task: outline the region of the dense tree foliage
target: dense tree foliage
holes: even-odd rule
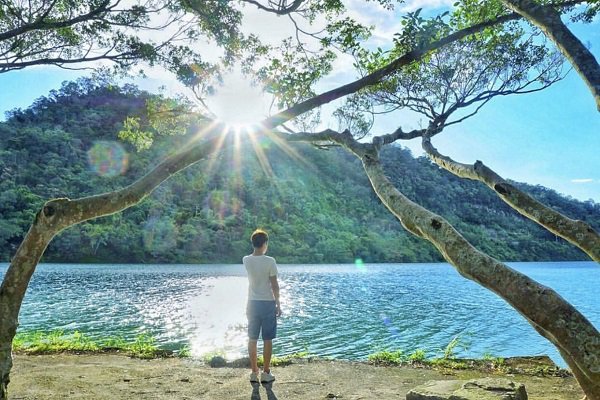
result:
[[[170,262],[193,263],[237,262],[249,251],[248,236],[253,227],[262,226],[273,232],[272,252],[283,263],[353,262],[357,257],[369,262],[412,262],[441,261],[440,256],[428,243],[418,240],[399,228],[399,224],[384,208],[371,189],[355,158],[341,150],[322,151],[305,144],[294,144],[295,157],[268,140],[261,143],[270,165],[262,166],[251,146],[236,153],[227,148],[219,158],[195,165],[170,179],[139,206],[111,216],[77,225],[63,232],[51,243],[44,261],[65,262]],[[34,216],[46,199],[54,197],[75,198],[113,190],[130,183],[186,141],[185,136],[160,137],[150,149],[137,152],[132,146],[122,143],[129,153],[126,173],[106,177],[90,167],[89,152],[95,143],[115,141],[126,117],[140,114],[156,97],[131,86],[115,87],[106,82],[84,79],[77,82],[66,82],[61,89],[39,99],[29,109],[10,111],[0,130],[0,258],[7,261],[20,243]],[[566,260],[587,259],[583,253],[517,214],[481,184],[461,179],[440,169],[425,158],[413,158],[409,150],[391,146],[382,153],[382,160],[390,178],[407,196],[448,219],[477,247],[500,259],[509,260]],[[564,214],[600,226],[600,205],[592,201],[582,202],[567,198],[543,187],[521,184],[522,188]]]

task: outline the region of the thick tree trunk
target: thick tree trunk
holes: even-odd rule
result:
[[[518,13],[540,28],[544,34],[554,42],[563,54],[571,63],[589,88],[595,100],[598,111],[600,111],[600,66],[595,58],[591,53],[571,31],[567,27],[562,21],[559,13],[551,7],[541,5],[532,0],[502,0],[505,5],[514,11]]]
[[[0,400],[6,400],[8,396],[7,388],[10,381],[10,371],[12,367],[12,342],[17,330],[19,311],[30,280],[41,257],[52,238],[62,230],[86,220],[115,213],[139,203],[159,185],[172,175],[200,160],[222,147],[227,137],[221,126],[212,129],[218,136],[194,145],[168,158],[143,177],[128,187],[117,191],[75,200],[63,199],[49,200],[38,213],[31,227],[12,260],[0,287]]]
[[[544,205],[506,181],[492,170],[479,161],[472,165],[459,163],[447,156],[440,154],[426,137],[423,141],[423,148],[431,160],[444,169],[460,177],[481,181],[493,190],[499,197],[516,211],[578,247],[585,252],[596,262],[600,262],[600,235],[588,224],[579,220],[573,220]]]
[[[533,327],[557,347],[570,367],[589,400],[600,400],[600,333],[582,314],[553,290],[540,284],[476,249],[459,234],[446,220],[414,203],[397,190],[386,177],[377,157],[372,154],[367,156],[361,155],[364,168],[376,193],[383,203],[401,222],[407,230],[433,243],[448,262],[455,266],[461,275],[478,283],[496,293],[522,314]]]
[[[600,383],[591,381],[585,374],[585,373],[575,366],[573,366],[577,363],[568,363],[575,378],[579,382],[581,386],[589,388],[589,390],[585,392],[587,394],[583,400],[594,400],[600,398]],[[561,355],[566,361],[569,357],[568,355],[561,351]]]
[[[41,257],[54,234],[52,227],[46,227],[43,221],[45,205],[42,210],[38,213],[34,222],[12,260],[11,265],[7,271],[0,289],[0,399],[8,399],[7,389],[10,379],[10,371],[12,367],[12,342],[18,326],[18,314],[29,281]]]

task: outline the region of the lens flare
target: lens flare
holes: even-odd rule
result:
[[[166,218],[150,217],[146,222],[143,231],[143,244],[145,249],[155,255],[161,254],[169,251],[177,245],[177,237],[178,235],[177,228],[170,219]]]
[[[204,200],[204,208],[207,210],[211,210],[214,215],[221,221],[228,217],[238,215],[242,207],[242,203],[240,199],[233,194],[228,190],[214,190],[209,192]]]
[[[366,268],[362,259],[361,258],[357,258],[356,260],[355,258],[355,264],[356,268],[362,271],[366,270]]]
[[[126,172],[128,165],[128,154],[121,144],[113,141],[96,141],[93,145],[87,152],[88,163],[92,171],[100,176],[107,177],[112,177],[124,174]]]
[[[386,326],[392,337],[397,338],[401,335],[400,334],[398,330],[393,324],[391,318],[384,314],[381,314],[380,317],[384,325]]]

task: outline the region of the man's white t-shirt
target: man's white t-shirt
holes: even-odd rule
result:
[[[249,279],[248,300],[260,300],[267,301],[274,300],[274,296],[271,288],[270,277],[277,276],[277,268],[275,258],[264,255],[258,256],[248,255],[243,258],[243,263],[246,269]]]

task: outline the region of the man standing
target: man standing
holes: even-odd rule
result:
[[[277,325],[277,317],[281,315],[281,311],[279,295],[279,286],[277,278],[277,268],[275,259],[265,255],[268,247],[268,235],[265,231],[258,229],[252,233],[251,238],[253,253],[243,258],[243,263],[247,272],[249,281],[247,310],[248,326],[248,350],[252,372],[250,376],[250,382],[258,382],[258,372],[257,343],[262,332],[264,362],[263,371],[260,375],[260,382],[265,383],[273,382],[276,378],[271,374],[270,367],[272,352],[272,340],[276,337]]]

